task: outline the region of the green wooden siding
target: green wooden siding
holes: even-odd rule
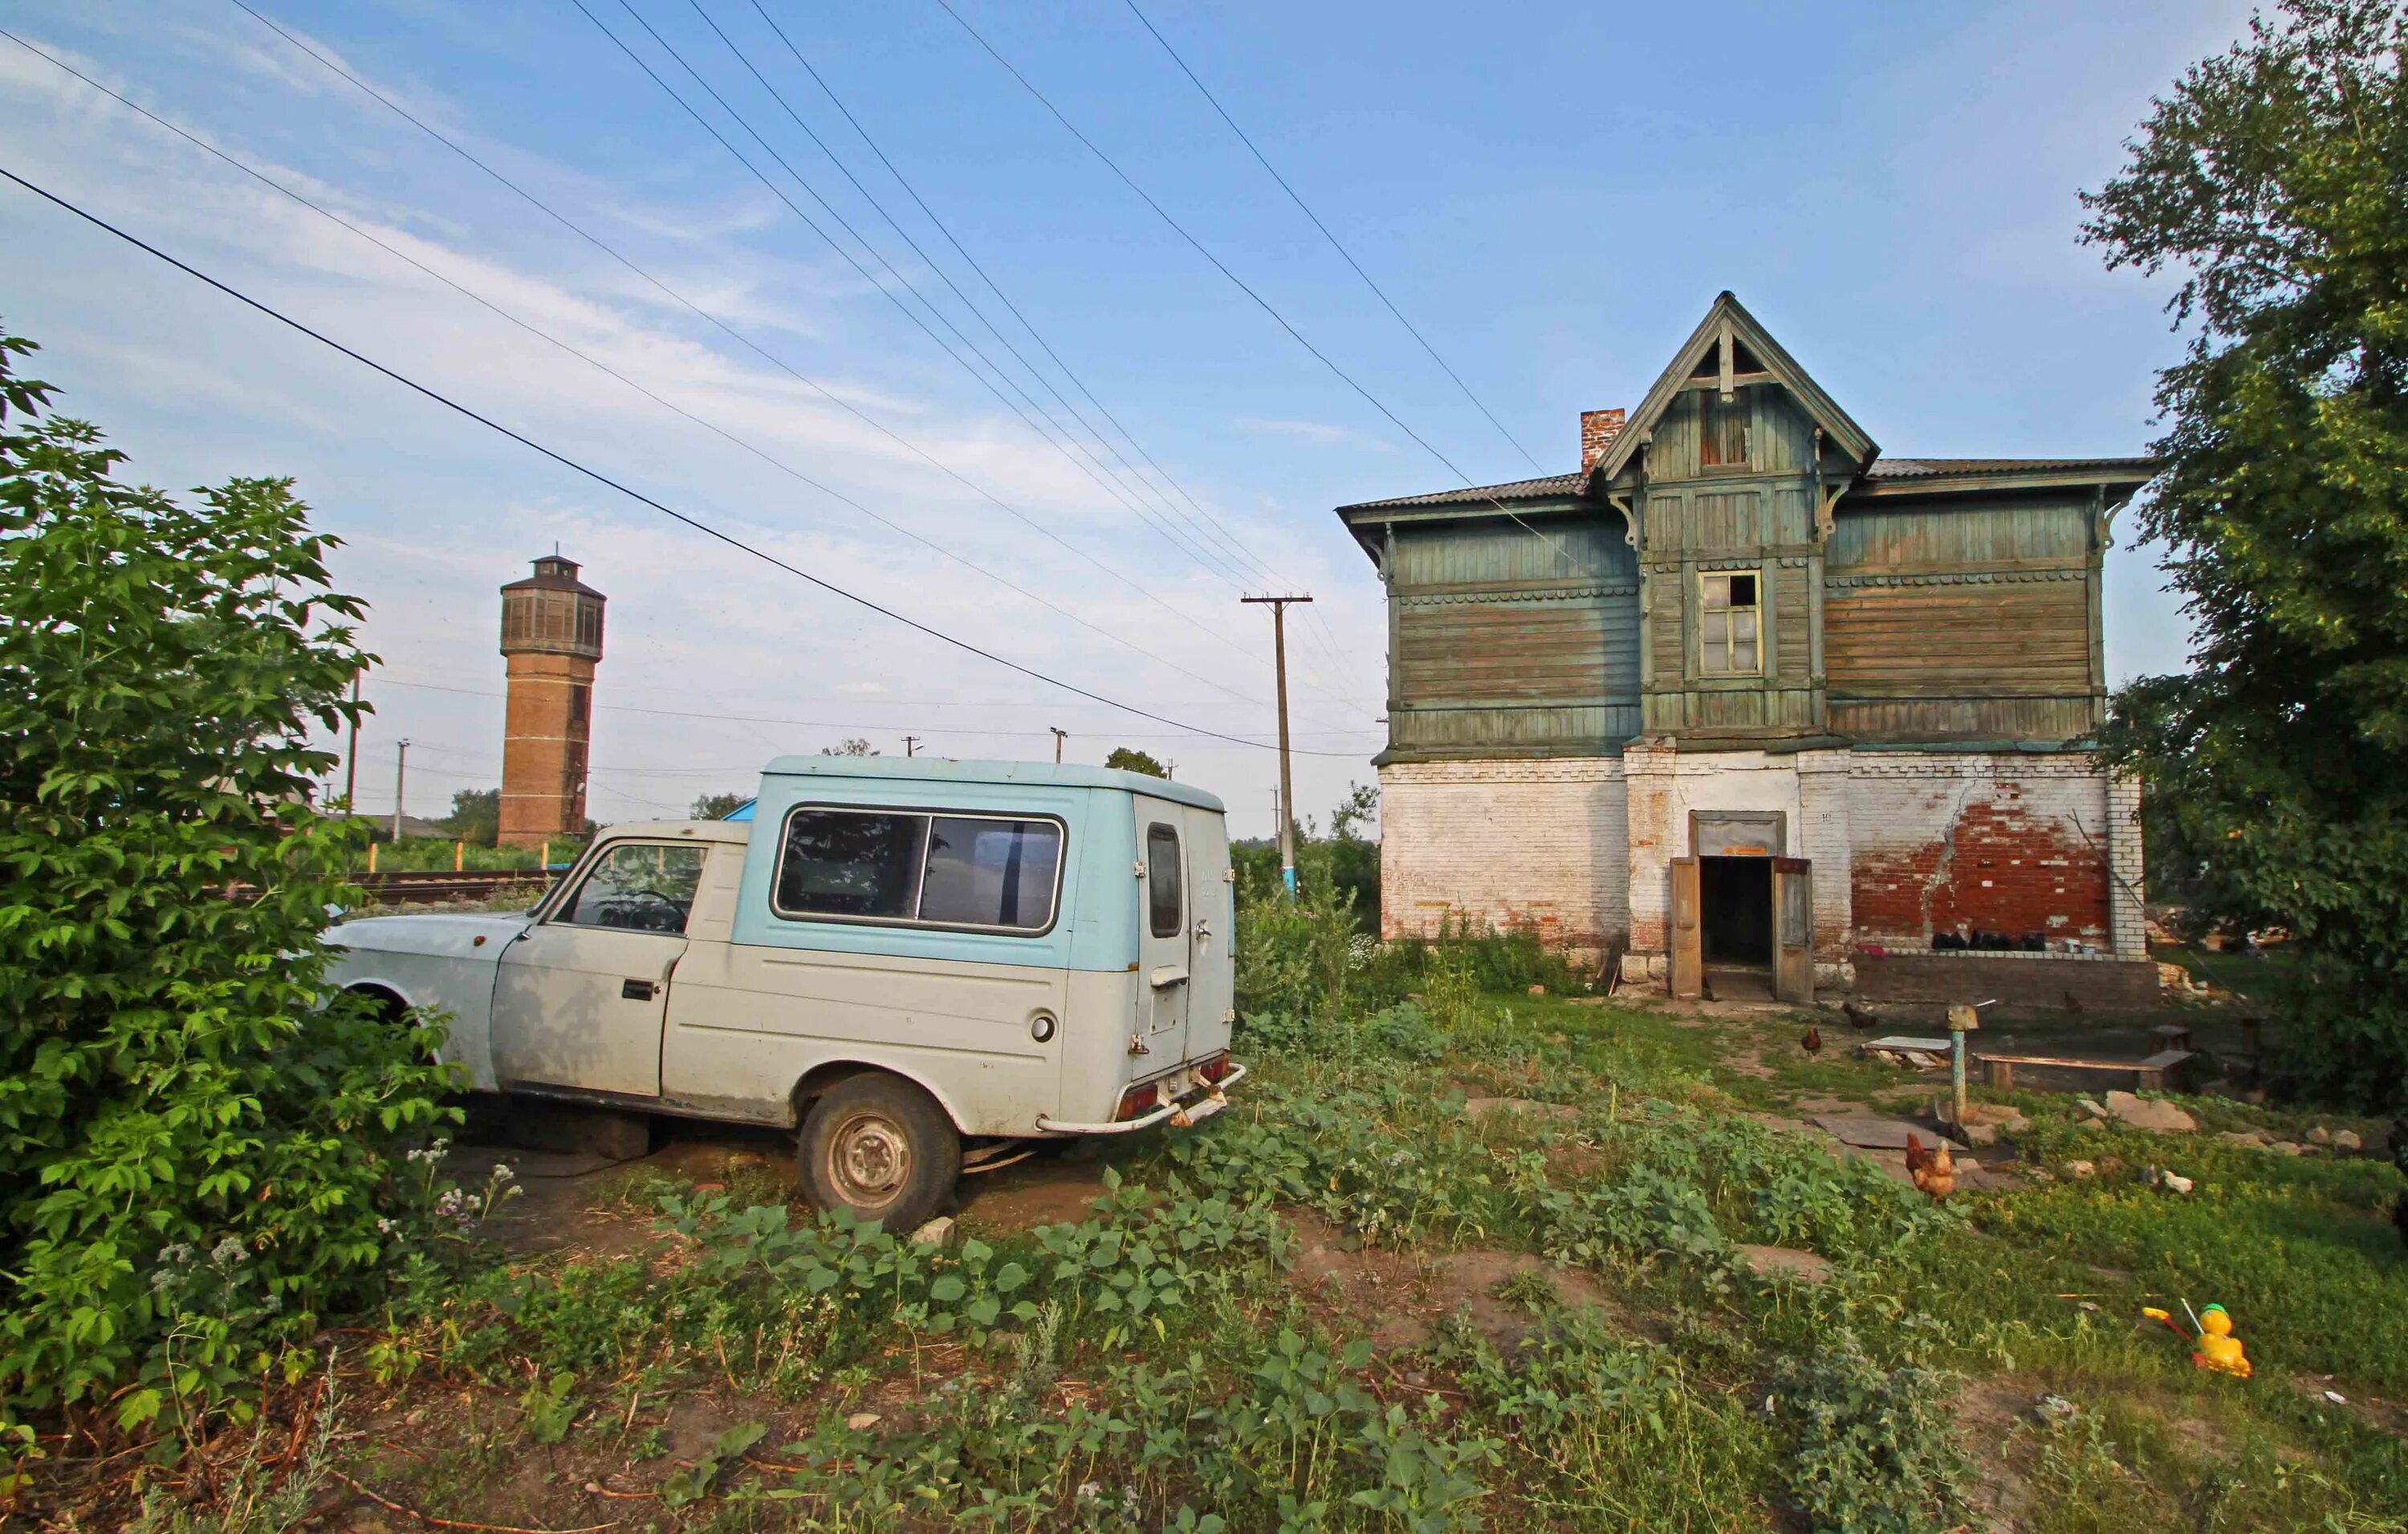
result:
[[[1907,508],[1842,508],[1830,543],[1824,595],[1824,641],[1832,726],[1866,741],[2061,740],[2090,731],[2102,716],[2104,687],[2098,628],[2100,543],[2096,509],[2088,495],[1970,496]]]
[[[1617,750],[1638,728],[1639,581],[1636,556],[1626,542],[1619,514],[1526,518],[1527,523],[1483,522],[1396,529],[1389,579],[1392,636],[1390,753],[1416,757],[1584,754]]]

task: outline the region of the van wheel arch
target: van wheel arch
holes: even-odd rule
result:
[[[966,1132],[949,1103],[924,1082],[887,1067],[857,1061],[835,1061],[813,1067],[795,1086],[789,1099],[789,1127],[799,1127],[808,1116],[812,1104],[844,1081],[866,1075],[888,1077],[926,1094],[959,1132]]]
[[[375,1010],[380,1022],[397,1023],[405,1019],[411,1010],[411,1004],[397,992],[387,985],[370,982],[352,985],[345,988],[345,994],[366,998]]]

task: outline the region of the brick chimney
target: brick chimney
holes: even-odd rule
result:
[[[1626,423],[1627,412],[1623,408],[1584,411],[1581,418],[1581,466],[1583,473],[1593,469],[1607,452]]]

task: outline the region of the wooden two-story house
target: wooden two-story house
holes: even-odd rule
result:
[[[1620,960],[1625,980],[1802,998],[1817,979],[1894,995],[2005,992],[2027,1001],[2153,995],[2143,934],[2137,798],[2083,750],[2105,706],[2100,580],[2112,516],[2154,473],[2150,460],[1891,459],[1729,294],[1723,294],[1635,409],[1586,411],[1577,473],[1343,506],[1338,513],[1380,570],[1388,600],[1388,746],[1381,756],[1383,923],[1389,934],[1433,933],[1445,921],[1535,925],[1553,943]]]

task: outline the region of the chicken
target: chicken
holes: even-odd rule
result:
[[[1799,1040],[1799,1046],[1810,1055],[1816,1055],[1822,1047],[1822,1039],[1817,1025],[1811,1024]]]
[[[1878,1026],[1882,1020],[1874,1012],[1852,1000],[1842,1001],[1841,1009],[1847,1022],[1854,1028],[1863,1032]]]
[[[1955,1189],[1956,1174],[1951,1148],[1943,1140],[1928,1149],[1911,1130],[1907,1137],[1906,1164],[1912,1182],[1916,1188],[1936,1201],[1945,1199]]]

